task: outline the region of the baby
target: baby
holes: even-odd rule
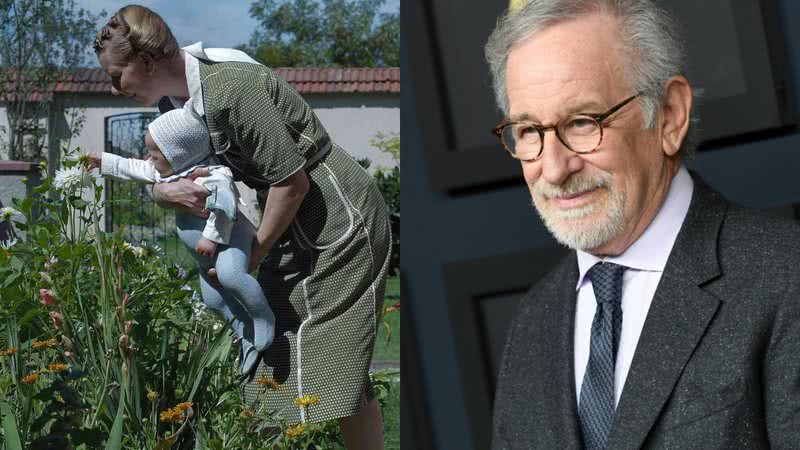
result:
[[[91,154],[87,166],[91,168],[99,168],[102,175],[117,179],[150,183],[170,182],[189,175],[197,168],[204,167],[209,170],[209,176],[194,178],[194,182],[205,187],[210,192],[205,204],[210,216],[205,220],[184,212],[176,212],[178,234],[200,266],[201,288],[204,303],[227,321],[232,321],[233,330],[242,340],[240,359],[242,375],[247,375],[256,365],[258,354],[271,345],[274,335],[274,315],[260,285],[247,271],[255,228],[247,219],[237,220],[237,193],[230,168],[214,164],[208,132],[203,121],[192,109],[189,101],[183,108],[169,111],[150,123],[144,141],[150,155],[149,160],[127,159],[111,153]],[[221,290],[209,280],[207,272],[210,267],[215,267]]]

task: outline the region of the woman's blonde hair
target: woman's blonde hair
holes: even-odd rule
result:
[[[137,5],[128,5],[118,10],[98,33],[93,45],[94,50],[98,55],[104,50],[109,50],[123,61],[129,61],[139,52],[145,52],[152,56],[154,60],[168,59],[177,55],[179,48],[175,38],[165,21],[158,14],[143,6]]]

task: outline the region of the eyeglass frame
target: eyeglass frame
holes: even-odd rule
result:
[[[611,107],[607,112],[598,114],[584,113],[578,113],[570,114],[561,118],[554,124],[545,126],[531,121],[512,120],[508,117],[504,119],[496,126],[492,129],[492,133],[500,139],[503,146],[512,158],[525,161],[534,161],[540,159],[543,153],[545,132],[551,129],[555,132],[556,136],[563,145],[572,152],[579,154],[587,154],[596,151],[600,146],[602,142],[604,125],[607,125],[606,120],[635,99],[643,95],[645,92],[640,92]],[[573,149],[562,137],[558,128],[563,121],[575,116],[584,116],[593,119],[598,125],[600,129],[600,137],[596,146],[590,150],[586,151],[578,151]],[[529,124],[537,131],[540,137],[540,147],[539,151],[534,158],[526,159],[519,158],[514,155],[505,142],[503,138],[503,132],[504,128],[517,124]]]

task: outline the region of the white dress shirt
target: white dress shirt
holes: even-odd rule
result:
[[[574,340],[574,358],[576,390],[578,402],[590,352],[591,326],[597,305],[591,281],[586,275],[590,268],[598,262],[605,261],[628,267],[623,276],[621,307],[622,311],[622,327],[616,361],[614,381],[614,394],[615,408],[618,403],[649,308],[674,243],[688,211],[693,191],[693,182],[686,168],[682,165],[671,183],[665,201],[653,220],[640,237],[620,256],[600,258],[582,251],[577,251],[579,271]]]

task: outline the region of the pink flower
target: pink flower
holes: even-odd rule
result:
[[[63,315],[60,313],[55,311],[51,311],[49,314],[53,323],[53,326],[57,329],[61,330],[63,326]]]
[[[54,292],[49,289],[40,288],[41,303],[47,306],[53,306],[57,305],[57,299]]]
[[[72,357],[72,352],[68,351],[65,351],[64,354],[65,358],[66,356],[67,358]]]

